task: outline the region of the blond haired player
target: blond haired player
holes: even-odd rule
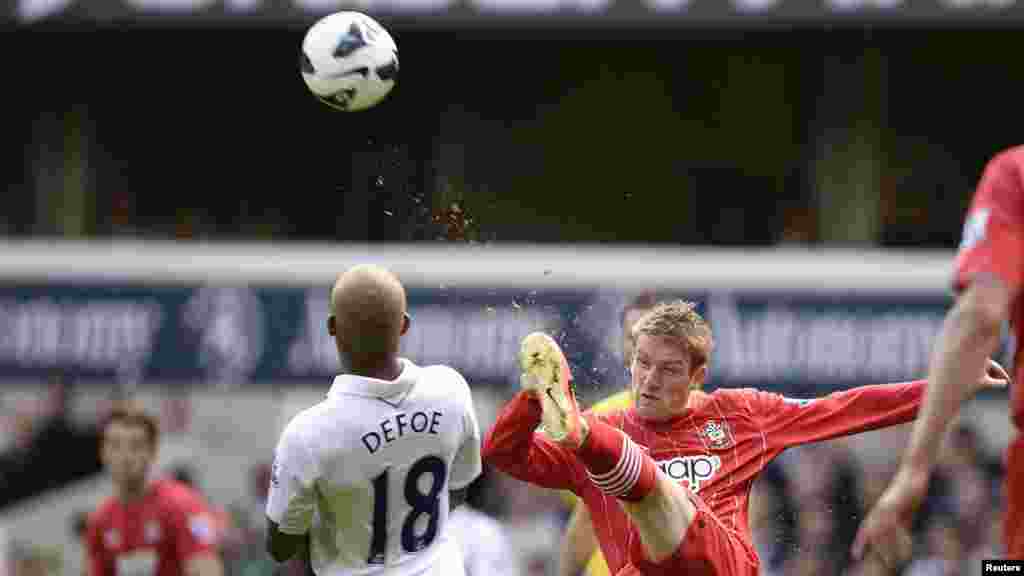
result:
[[[610,576],[608,566],[600,550],[587,507],[579,504],[579,499],[567,491],[564,497],[573,510],[569,520],[561,546],[558,572],[560,576],[577,576],[585,564],[586,568],[584,573],[588,576]],[[632,327],[643,314],[654,307],[657,302],[652,293],[642,293],[632,299],[625,305],[620,314],[622,356],[627,374],[632,361],[634,342],[632,334]],[[633,395],[628,385],[621,391],[594,404],[589,410],[595,414],[604,414],[628,408],[632,405]]]
[[[748,512],[751,485],[771,460],[790,447],[907,422],[916,416],[926,384],[922,381],[863,386],[812,399],[793,399],[751,388],[701,391],[708,374],[713,344],[711,329],[690,302],[664,302],[642,316],[632,330],[636,339],[631,373],[634,407],[604,415],[581,414],[577,406],[568,364],[555,340],[539,332],[524,337],[520,350],[522,391],[505,405],[484,441],[483,459],[513,477],[549,489],[569,489],[584,500],[611,573],[620,576],[686,574],[690,576],[757,576],[760,562],[751,540]],[[982,388],[1006,386],[1008,377],[996,363],[989,361],[987,372],[977,375],[960,400]]]

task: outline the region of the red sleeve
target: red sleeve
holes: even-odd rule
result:
[[[756,413],[770,449],[780,451],[792,446],[840,437],[908,422],[915,418],[922,401],[926,385],[925,379],[911,382],[862,386],[838,392],[817,399],[790,399],[777,394],[760,391],[756,392]]]
[[[990,274],[999,278],[1015,291],[1019,288],[1024,280],[1024,203],[1024,189],[1022,185],[1022,167],[1024,163],[1024,147],[997,155],[986,167],[976,191],[965,221],[962,240],[955,264],[954,290],[960,291],[980,274]]]
[[[500,411],[494,424],[487,434],[482,449],[483,460],[517,479],[550,489],[568,489],[579,495],[584,475],[580,463],[571,452],[557,445],[535,431],[541,420],[540,402],[525,392],[520,392]]]
[[[217,520],[212,512],[205,503],[197,496],[188,494],[176,499],[173,526],[173,539],[178,557],[183,564],[192,556],[206,552],[216,552],[219,532]]]
[[[106,553],[103,543],[103,529],[99,520],[100,516],[97,514],[90,517],[87,527],[85,543],[87,560],[88,564],[87,568],[89,576],[113,576],[113,572],[110,559]]]

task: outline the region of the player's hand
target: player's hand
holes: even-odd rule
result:
[[[876,503],[860,526],[853,545],[852,553],[855,559],[863,560],[866,555],[871,555],[891,570],[895,571],[910,559],[912,552],[912,539],[910,533],[910,527],[914,513],[926,496],[929,476],[927,471],[916,470],[908,466],[901,466],[890,485]]]
[[[985,389],[1002,389],[1008,387],[1011,379],[1009,374],[1000,364],[993,360],[989,359],[986,364],[985,370],[981,377],[976,383],[971,392],[976,393]]]

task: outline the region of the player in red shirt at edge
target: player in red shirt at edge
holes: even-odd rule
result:
[[[202,497],[187,486],[171,479],[149,479],[149,472],[156,455],[159,431],[155,418],[143,412],[119,409],[112,413],[104,427],[101,450],[102,461],[112,477],[115,493],[105,500],[89,518],[86,536],[89,576],[222,576],[223,570],[217,546],[217,521]]]
[[[635,349],[631,367],[635,406],[600,416],[578,412],[566,359],[552,338],[539,332],[525,337],[519,353],[523,390],[502,409],[482,448],[485,460],[513,477],[550,489],[570,489],[584,500],[591,513],[595,532],[613,575],[686,575],[756,576],[760,567],[748,527],[748,500],[753,481],[773,458],[789,447],[902,423],[914,418],[924,390],[925,381],[863,386],[812,400],[797,400],[754,389],[719,389],[710,394],[700,391],[707,376],[712,344],[711,329],[689,302],[660,303],[634,324]],[[970,390],[1006,385],[1005,372],[992,362],[993,378],[979,365]]]
[[[1024,270],[1024,145],[1002,151],[991,159],[983,172],[965,222],[962,240],[956,260],[954,288],[959,293],[956,302],[949,312],[938,336],[929,371],[929,385],[919,421],[915,425],[900,466],[890,485],[863,522],[854,543],[854,557],[863,557],[866,552],[876,554],[888,564],[901,564],[911,553],[908,532],[915,512],[925,497],[930,477],[948,425],[959,410],[956,400],[964,387],[959,379],[984,365],[985,361],[999,347],[1002,324],[1010,319],[1018,345],[1024,341],[1024,308],[1020,299]],[[1009,559],[1024,559],[1024,437],[1020,434],[1024,421],[1024,395],[1019,382],[1024,373],[1024,357],[1016,350],[1014,374],[1018,382],[1011,387],[1011,417],[1018,433],[1007,451],[1005,489],[1007,504],[1004,525],[1005,553]]]

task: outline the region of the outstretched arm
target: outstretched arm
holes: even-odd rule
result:
[[[760,404],[755,411],[755,415],[760,418],[769,445],[773,451],[781,451],[789,447],[815,442],[895,425],[911,421],[916,415],[925,387],[925,380],[909,382],[862,386],[811,399],[794,399],[767,392],[758,392],[756,398]]]
[[[849,435],[908,422],[919,416],[928,381],[920,380],[912,382],[862,386],[839,392],[821,398],[805,400],[788,399],[774,394],[760,393],[762,425],[770,442],[777,449]],[[953,377],[962,378],[949,400],[956,406],[970,399],[982,389],[1008,386],[1009,376],[997,362],[983,359],[977,373],[972,375],[966,371],[977,366],[966,367]]]
[[[1008,318],[1010,299],[1006,286],[998,280],[990,279],[973,283],[948,315],[938,338],[930,369],[930,382],[918,421],[914,428],[905,458],[907,466],[923,471],[930,471],[934,464],[947,427],[959,410],[962,399],[969,394],[971,377],[986,369],[986,359],[998,349],[1002,324]]]
[[[891,564],[897,564],[910,552],[906,547],[896,548],[895,544],[906,539],[905,534],[916,510],[926,496],[930,476],[948,426],[957,413],[971,375],[983,369],[987,358],[998,347],[1002,322],[1007,318],[1011,293],[1001,281],[986,279],[972,284],[948,315],[939,336],[930,371],[930,382],[919,418],[914,427],[908,447],[895,478],[864,522],[855,540],[853,554],[860,559],[869,547]]]

